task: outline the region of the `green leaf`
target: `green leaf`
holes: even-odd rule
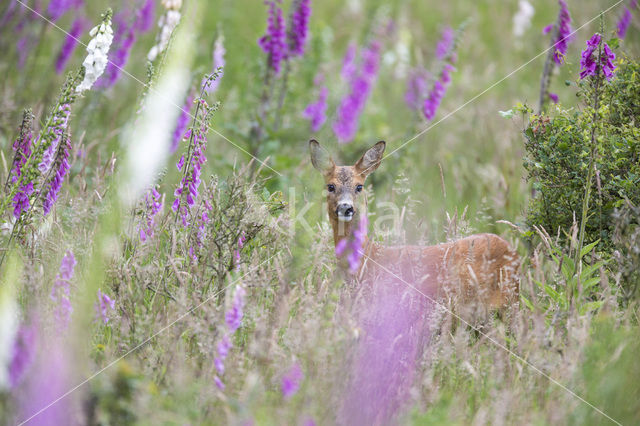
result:
[[[589,302],[584,304],[579,307],[578,311],[580,315],[583,315],[587,313],[598,309],[602,306],[603,302],[604,301],[592,301],[594,302]]]
[[[588,245],[583,247],[580,253],[580,258],[584,257],[584,256],[592,250],[600,241],[600,239],[599,239]]]
[[[498,111],[498,112],[503,118],[510,119],[515,115],[515,113],[512,108],[511,110],[503,111]]]
[[[533,304],[524,296],[521,293],[520,297],[522,301],[529,310],[533,312],[534,311],[535,311]]]

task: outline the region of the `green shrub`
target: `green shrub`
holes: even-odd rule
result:
[[[536,192],[529,205],[527,221],[529,226],[542,226],[551,234],[559,233],[565,240],[574,220],[579,221],[581,217],[591,150],[592,130],[595,125],[595,173],[591,183],[591,194],[588,220],[585,230],[585,244],[600,239],[599,249],[609,251],[613,248],[612,237],[613,225],[611,217],[612,212],[623,205],[625,197],[635,205],[640,205],[640,63],[625,58],[618,61],[615,79],[601,86],[597,112],[593,107],[594,87],[584,82],[579,83],[580,89],[578,95],[584,102],[584,107],[566,109],[558,108],[549,116],[533,116],[529,126],[525,131],[525,143],[526,153],[524,166]]]

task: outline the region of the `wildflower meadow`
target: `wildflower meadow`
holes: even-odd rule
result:
[[[640,6],[636,0],[387,1],[287,0],[3,0],[0,5],[0,100],[0,425],[223,425],[640,424]]]

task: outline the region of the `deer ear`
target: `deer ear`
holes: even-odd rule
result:
[[[327,150],[322,147],[316,140],[312,139],[309,143],[310,156],[313,166],[324,175],[328,174],[335,166],[335,164]]]
[[[385,141],[380,141],[365,152],[355,165],[356,171],[360,174],[367,176],[378,168],[382,160],[383,155],[386,145]]]

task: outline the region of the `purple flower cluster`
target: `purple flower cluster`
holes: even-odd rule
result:
[[[224,38],[221,34],[216,40],[214,47],[213,54],[213,71],[218,73],[217,77],[204,86],[205,88],[205,92],[208,94],[215,92],[218,88],[220,83],[221,78],[223,77],[225,64],[226,64],[225,57],[226,51],[224,47]]]
[[[14,217],[17,219],[25,212],[30,208],[30,197],[34,190],[34,186],[32,182],[23,182],[18,189],[14,197],[13,202],[14,212]]]
[[[287,32],[287,39],[288,49],[287,56],[291,57],[304,55],[304,50],[308,35],[308,26],[311,13],[310,0],[294,0],[290,16],[290,20]]]
[[[282,61],[286,56],[287,52],[286,39],[286,31],[282,9],[275,3],[279,3],[279,0],[266,0],[265,3],[269,6],[268,19],[266,34],[258,40],[258,44],[268,56],[267,61],[269,67],[277,74],[280,70]]]
[[[67,128],[71,110],[70,104],[66,103],[59,106],[58,111],[54,115],[52,119],[52,123],[47,130],[51,133],[52,137],[51,141],[45,146],[43,156],[41,162],[37,165],[40,172],[44,174],[48,172],[54,162],[59,145]],[[45,138],[41,138],[41,142],[47,142]]]
[[[10,182],[15,183],[18,181],[23,172],[22,168],[26,163],[32,152],[33,133],[32,132],[31,124],[33,117],[30,111],[26,111],[24,115],[19,137],[14,142],[12,146],[14,153],[14,157],[10,174]]]
[[[57,325],[60,330],[67,329],[73,309],[70,300],[70,283],[74,273],[74,269],[77,262],[71,250],[68,250],[62,260],[59,271],[51,291],[50,297],[57,305],[55,309],[55,314]]]
[[[193,262],[197,263],[198,259],[196,253],[196,249],[202,247],[203,242],[206,238],[206,227],[210,220],[209,213],[213,208],[206,198],[203,203],[204,205],[204,210],[198,218],[198,223],[197,232],[195,236],[195,245],[191,245],[189,248],[189,255]]]
[[[602,71],[605,77],[610,81],[613,76],[616,67],[613,63],[615,56],[605,41],[604,43],[600,34],[596,33],[586,42],[587,48],[582,51],[580,66],[580,78],[583,79],[588,76],[592,76],[597,77],[600,72]],[[597,50],[602,42],[602,54],[596,53]]]
[[[344,62],[343,69],[343,76],[346,76],[350,85],[350,91],[342,100],[338,108],[337,114],[337,118],[333,125],[333,131],[337,138],[339,143],[347,143],[353,140],[357,131],[359,123],[359,118],[365,106],[370,93],[376,80],[380,61],[381,51],[381,44],[376,40],[372,40],[368,46],[362,51],[360,69],[351,66],[351,50],[347,51],[347,57]]]
[[[48,5],[47,9],[47,13],[50,19],[54,22],[64,15],[67,11],[73,8],[78,9],[83,5],[84,1],[82,0],[51,0]]]
[[[551,92],[547,94],[552,102],[557,104],[559,100],[559,98],[557,94],[555,93],[551,93]]]
[[[110,88],[116,83],[120,76],[123,69],[129,58],[131,50],[137,38],[136,32],[140,29],[139,25],[146,24],[140,20],[133,22],[129,22],[127,18],[129,12],[120,12],[114,16],[113,20],[115,25],[115,33],[111,50],[114,54],[109,54],[109,59],[103,75],[100,79],[100,86],[106,88]],[[139,16],[139,12],[136,16]]]
[[[59,54],[56,60],[56,66],[55,64],[56,73],[59,74],[63,72],[68,61],[75,49],[78,43],[78,40],[81,34],[87,26],[87,23],[85,19],[81,17],[77,17],[73,22]]]
[[[433,87],[424,101],[423,108],[423,114],[427,120],[433,120],[437,111],[446,92],[446,90],[451,81],[450,73],[456,69],[450,64],[445,64],[439,79],[435,82]]]
[[[64,179],[70,168],[68,160],[70,155],[70,151],[71,145],[68,137],[64,137],[62,142],[60,145],[54,166],[55,174],[43,187],[43,192],[45,195],[43,202],[43,212],[45,216],[49,213],[56,201]]]
[[[451,27],[446,27],[443,31],[440,39],[436,46],[436,58],[441,61],[444,61],[449,55],[451,53],[454,46],[455,36],[455,32]]]
[[[136,18],[135,27],[140,31],[144,33],[148,31],[152,28],[154,24],[155,12],[155,0],[145,0],[145,2],[136,14]]]
[[[237,248],[235,251],[234,255],[236,263],[236,265],[239,264],[240,260],[240,254],[246,240],[245,232],[243,231],[242,231],[238,239],[237,244]]]
[[[632,16],[630,8],[637,8],[637,1],[633,0],[625,9],[617,24],[617,33],[619,38],[625,38],[627,32],[631,22]]]
[[[326,120],[326,115],[328,94],[328,90],[326,86],[323,86],[320,90],[319,95],[317,101],[309,104],[305,109],[302,114],[304,118],[310,120],[311,124],[311,131],[316,132],[320,130],[324,124]]]
[[[565,0],[559,0],[560,9],[557,22],[557,31],[555,35],[554,49],[554,60],[557,65],[563,65],[568,46],[572,39],[571,17]],[[543,31],[549,32],[552,27],[547,26]]]
[[[361,260],[363,255],[364,246],[366,241],[368,221],[367,216],[362,216],[358,224],[358,228],[353,233],[353,239],[344,238],[338,242],[335,248],[336,256],[341,257],[346,252],[348,252],[347,259],[349,265],[349,269],[352,274],[357,272],[360,267]]]
[[[287,399],[291,398],[299,389],[301,383],[304,378],[304,375],[300,366],[297,362],[291,366],[291,367],[287,373],[282,377],[281,385],[281,389],[283,397]]]
[[[243,318],[243,310],[245,302],[245,291],[243,287],[239,285],[236,289],[230,310],[226,312],[225,322],[226,320],[227,331],[217,345],[217,356],[214,360],[214,365],[218,373],[218,374],[214,376],[214,381],[216,385],[220,390],[224,390],[225,386],[220,377],[218,377],[224,375],[224,362],[227,357],[229,352],[232,347],[231,336],[240,326]]]
[[[144,213],[145,217],[143,223],[139,225],[139,234],[141,242],[146,242],[147,238],[153,237],[155,225],[155,216],[159,213],[162,208],[162,198],[160,193],[155,188],[151,188],[145,196],[145,209]]]
[[[178,118],[171,142],[170,151],[171,154],[175,153],[177,150],[181,141],[183,140],[191,115],[191,108],[193,104],[194,98],[194,94],[189,94],[186,99],[180,115]]]
[[[20,384],[27,370],[32,363],[34,359],[36,351],[36,325],[34,324],[27,326],[23,324],[19,328],[14,340],[9,367],[9,384],[10,388],[14,388]]]
[[[405,102],[410,109],[417,110],[422,106],[423,100],[427,97],[429,88],[428,85],[429,77],[429,73],[424,70],[416,69],[411,72],[407,82],[407,88],[405,94]]]
[[[101,292],[99,288],[97,293],[98,301],[94,306],[96,311],[96,315],[102,320],[104,324],[107,324],[109,320],[109,312],[115,309],[115,300],[111,299],[108,295]]]
[[[177,164],[177,169],[183,172],[183,177],[180,182],[174,193],[176,198],[172,206],[173,211],[179,213],[185,228],[190,224],[187,219],[191,208],[195,205],[199,194],[198,190],[201,182],[201,170],[202,166],[206,161],[205,153],[207,140],[207,123],[203,122],[201,126],[194,130],[188,130],[185,135],[192,143],[190,158],[186,162],[183,154]],[[206,111],[210,108],[204,99],[199,99],[200,107]],[[186,206],[182,201],[183,194],[186,190]]]

